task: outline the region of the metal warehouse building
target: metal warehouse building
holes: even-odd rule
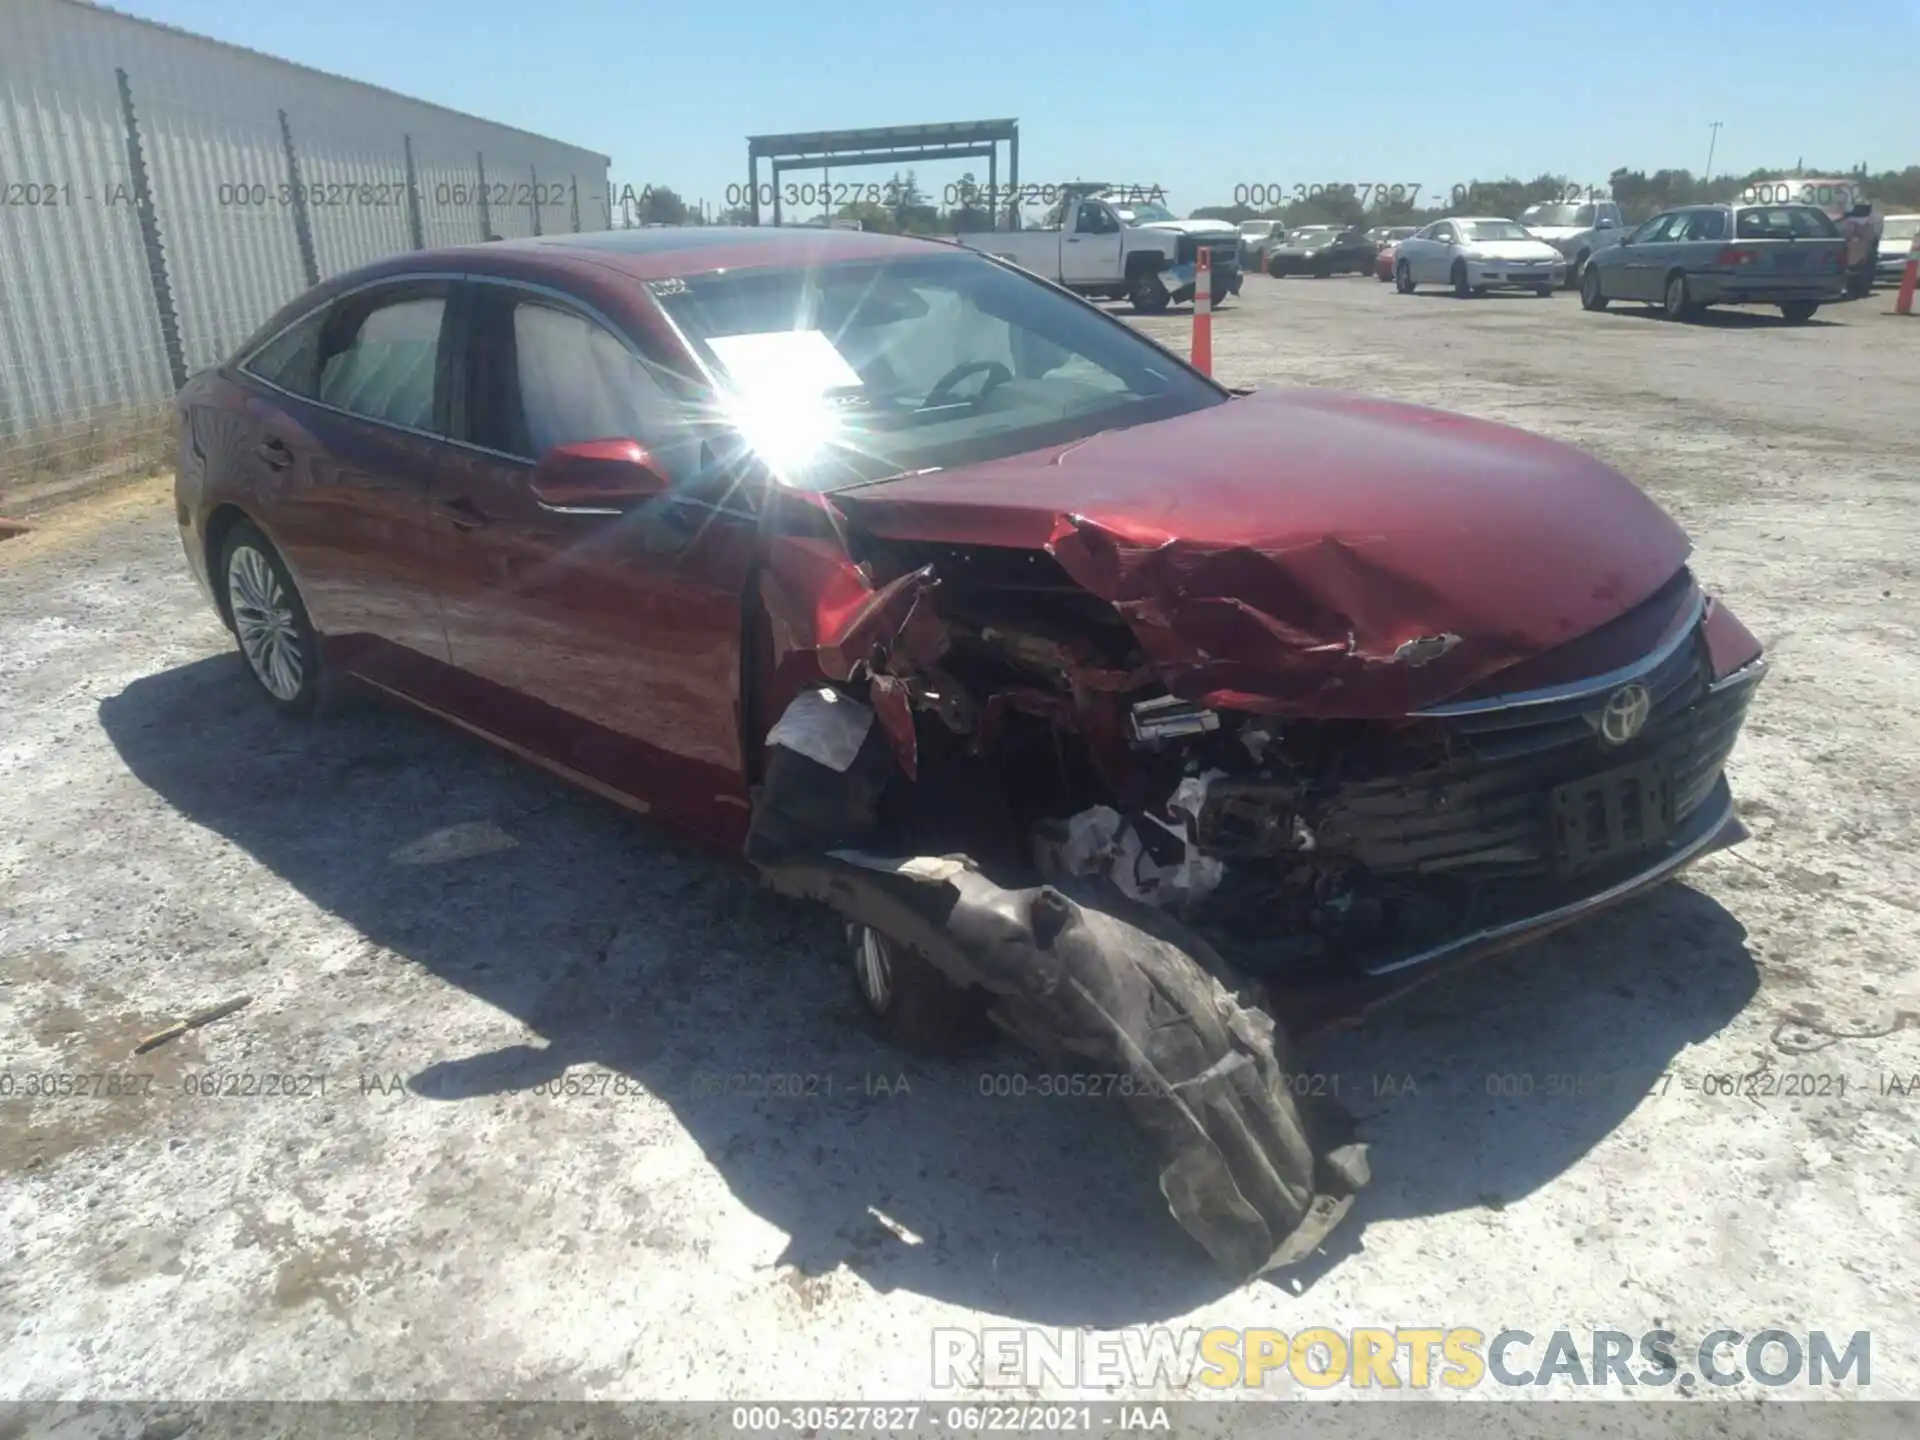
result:
[[[321,279],[400,250],[609,226],[607,156],[76,0],[0,0],[0,489],[33,473],[109,468],[154,439],[168,400],[190,372],[218,362],[286,300]]]

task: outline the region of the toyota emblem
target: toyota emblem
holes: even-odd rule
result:
[[[1621,688],[1610,696],[1600,716],[1599,729],[1602,738],[1608,745],[1623,745],[1634,739],[1645,726],[1652,708],[1652,697],[1644,684],[1632,683]]]

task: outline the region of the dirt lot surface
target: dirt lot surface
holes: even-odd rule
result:
[[[931,1394],[934,1327],[1410,1326],[1677,1332],[1683,1352],[1713,1329],[1872,1332],[1871,1396],[1920,1394],[1920,1081],[1920,849],[1920,402],[1920,321],[1891,318],[1884,295],[1789,329],[1767,313],[1678,326],[1625,309],[1588,316],[1571,295],[1457,301],[1374,283],[1254,278],[1215,321],[1216,368],[1228,382],[1360,388],[1533,428],[1591,449],[1647,486],[1695,535],[1697,569],[1769,646],[1774,662],[1731,770],[1752,841],[1647,899],[1508,958],[1437,982],[1312,1051],[1362,1117],[1377,1176],[1333,1249],[1284,1281],[1228,1287],[1165,1213],[1148,1159],[1115,1101],[1042,1097],[1018,1054],[948,1065],[901,1058],[868,1035],[826,915],[763,893],[751,876],[428,720],[363,704],[317,728],[275,722],[186,573],[163,481],[87,501],[0,545],[0,1086],[0,1394],[9,1397],[895,1398]],[[251,1007],[141,1057],[132,1044],[187,1012],[246,994]],[[128,1075],[135,1095],[29,1096],[37,1076]],[[287,1077],[278,1095],[195,1093],[219,1077]],[[1028,1077],[1025,1099],[982,1094],[1004,1072]],[[1720,1078],[1760,1073],[1751,1094],[1719,1095]],[[1143,322],[1185,347],[1186,317]]]

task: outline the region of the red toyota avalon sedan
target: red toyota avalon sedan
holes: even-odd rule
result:
[[[1112,316],[1031,274],[953,244],[846,231],[647,229],[412,253],[334,279],[286,306],[226,365],[181,392],[178,521],[188,560],[272,706],[305,716],[348,681],[400,699],[751,862],[779,889],[829,902],[849,920],[849,966],[868,1006],[906,1040],[958,1045],[990,1023],[1118,1093],[1159,1148],[1171,1211],[1229,1271],[1249,1275],[1309,1252],[1367,1182],[1365,1147],[1293,1071],[1283,1030],[1379,998],[1446,963],[1511,945],[1651,886],[1743,836],[1722,771],[1764,664],[1755,638],[1695,583],[1683,531],[1631,482],[1583,452],[1456,414],[1322,390],[1232,393]]]

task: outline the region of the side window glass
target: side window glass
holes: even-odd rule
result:
[[[301,398],[314,399],[318,396],[320,342],[330,307],[323,305],[271,340],[242,365],[243,370],[266,382]]]
[[[349,332],[335,336],[321,362],[318,398],[324,403],[357,415],[425,431],[433,429],[435,379],[440,337],[447,302],[440,296],[402,299],[376,306],[362,315]]]
[[[1077,215],[1075,229],[1077,233],[1098,235],[1117,233],[1121,228],[1115,216],[1106,207],[1095,204],[1083,205]]]
[[[1695,239],[1712,241],[1724,239],[1726,232],[1726,212],[1718,209],[1700,212],[1692,234]]]
[[[622,340],[588,318],[556,306],[502,296],[504,303],[483,308],[508,312],[504,325],[495,322],[489,342],[494,352],[477,366],[483,374],[491,366],[505,387],[490,407],[484,399],[475,404],[476,417],[490,433],[479,438],[481,443],[531,461],[558,445],[589,440],[629,437],[645,445],[670,481],[686,480],[697,468],[700,433],[691,423],[688,410]]]

